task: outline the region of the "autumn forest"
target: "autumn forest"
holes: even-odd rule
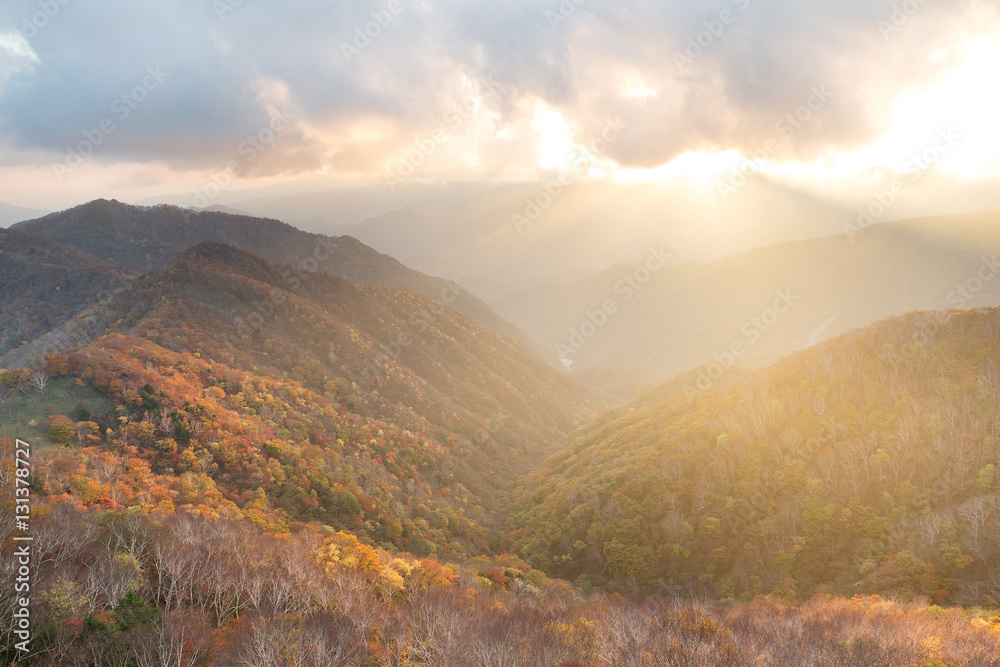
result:
[[[476,666],[643,667],[686,665],[1000,666],[1000,308],[915,312],[873,323],[692,391],[691,373],[636,391],[628,400],[575,378],[472,295],[345,241],[304,235],[275,221],[258,221],[246,237],[236,216],[188,213],[185,240],[150,222],[179,210],[96,202],[86,208],[0,231],[0,500],[2,661],[28,665]],[[17,652],[19,521],[18,478],[30,492],[32,650]],[[19,441],[30,443],[30,476],[17,461]],[[270,244],[289,255],[272,262],[253,252]]]

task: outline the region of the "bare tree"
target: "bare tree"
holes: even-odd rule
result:
[[[128,638],[131,647],[130,656],[139,667],[193,667],[201,662],[208,653],[211,637],[211,628],[203,616],[192,610],[168,612],[156,629],[142,631],[138,630],[130,631]]]
[[[82,576],[82,581],[85,597],[94,604],[111,608],[128,593],[140,589],[144,584],[141,565],[135,559],[124,553],[114,554],[110,552],[105,552],[85,569]]]
[[[36,369],[30,374],[28,379],[30,386],[37,390],[37,391],[43,395],[50,381],[51,377],[44,369]]]
[[[69,502],[51,503],[51,511],[46,517],[45,521],[32,523],[32,530],[35,549],[40,558],[39,565],[51,564],[58,565],[80,554],[92,541],[97,532],[93,521]]]

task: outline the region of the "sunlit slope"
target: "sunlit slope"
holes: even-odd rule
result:
[[[652,405],[613,413],[576,432],[564,447],[531,475],[515,500],[509,543],[521,556],[556,575],[624,590],[657,590],[667,586],[705,586],[718,594],[773,593],[806,597],[818,592],[894,592],[904,596],[925,595],[962,603],[995,604],[999,592],[995,575],[1000,562],[1000,309],[940,314],[918,314],[879,323],[791,357],[730,386],[713,388],[693,399],[682,396]]]

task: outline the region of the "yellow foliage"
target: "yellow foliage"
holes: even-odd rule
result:
[[[83,475],[73,475],[70,481],[70,489],[84,504],[89,505],[95,504],[110,494],[109,487]]]
[[[557,643],[575,652],[585,660],[590,660],[595,650],[598,633],[598,627],[596,622],[581,617],[571,624],[555,621],[548,623],[545,627],[545,631],[554,638]]]
[[[325,571],[331,574],[341,569],[353,570],[377,576],[382,570],[382,564],[377,552],[369,546],[360,543],[356,536],[341,531],[326,540],[317,552],[316,557],[319,563],[324,566]]]
[[[939,660],[941,656],[943,646],[943,642],[941,638],[936,636],[928,636],[921,640],[918,645],[917,650],[921,660],[925,662],[929,662]]]
[[[39,601],[48,605],[57,619],[64,619],[81,615],[89,608],[89,601],[83,596],[77,583],[69,579],[65,575],[61,575],[46,588],[37,595]]]
[[[215,386],[206,388],[203,392],[204,396],[209,399],[218,400],[225,398],[225,392],[220,388]]]
[[[379,573],[379,585],[380,593],[384,599],[388,600],[394,597],[404,589],[405,585],[404,577],[397,571],[389,567],[382,569]]]

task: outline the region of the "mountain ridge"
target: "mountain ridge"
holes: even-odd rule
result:
[[[166,265],[186,249],[201,241],[215,241],[250,251],[272,262],[296,265],[311,271],[323,271],[362,283],[412,289],[431,298],[442,300],[494,330],[511,335],[545,355],[549,354],[514,325],[498,316],[489,306],[460,286],[410,269],[391,257],[379,253],[352,237],[331,237],[305,232],[278,220],[237,215],[218,211],[194,211],[168,205],[141,207],[110,200],[95,200],[86,204],[15,225],[16,230],[28,231],[79,249],[111,262],[143,273]]]

